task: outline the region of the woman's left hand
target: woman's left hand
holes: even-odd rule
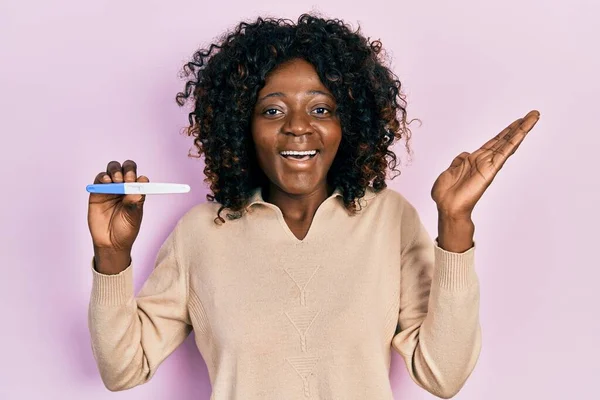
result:
[[[515,121],[473,153],[464,152],[458,155],[452,162],[449,168],[438,177],[432,188],[431,195],[436,204],[440,214],[456,219],[469,219],[476,204],[506,161],[517,149],[527,134],[539,120],[540,114],[537,110],[532,110],[525,117]]]

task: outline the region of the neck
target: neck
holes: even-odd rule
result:
[[[264,200],[277,206],[281,211],[286,220],[291,221],[299,222],[311,220],[319,207],[333,192],[333,188],[325,183],[315,190],[308,193],[298,194],[289,194],[271,183],[266,189],[266,193],[263,193]]]

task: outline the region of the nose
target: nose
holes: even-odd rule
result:
[[[310,116],[304,111],[290,111],[287,116],[283,129],[284,133],[291,134],[295,136],[299,136],[307,134],[312,132],[312,128],[310,120]]]

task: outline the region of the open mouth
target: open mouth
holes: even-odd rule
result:
[[[318,150],[309,150],[307,151],[284,151],[280,152],[280,155],[285,158],[290,160],[301,161],[309,160],[313,158],[318,154]]]

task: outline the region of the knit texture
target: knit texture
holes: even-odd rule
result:
[[[479,285],[474,266],[474,246],[462,254],[443,251],[427,233],[414,207],[399,193],[389,188],[377,193],[369,189],[361,200],[362,210],[352,217],[345,209],[338,189],[318,207],[307,236],[299,241],[286,224],[280,209],[262,199],[260,190],[255,191],[244,217],[218,225],[214,224],[218,203],[199,204],[190,209],[178,222],[158,251],[155,267],[136,297],[132,283],[133,264],[118,275],[101,275],[92,267],[93,283],[89,311],[92,348],[104,384],[111,390],[129,389],[150,380],[163,360],[177,348],[193,329],[197,346],[207,365],[212,386],[211,400],[393,399],[388,375],[392,348],[401,355],[414,382],[438,397],[449,398],[459,391],[474,368],[480,352]]]

